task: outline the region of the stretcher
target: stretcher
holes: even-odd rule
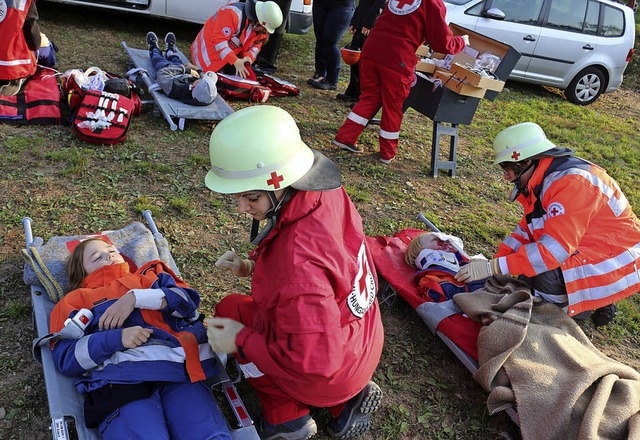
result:
[[[90,429],[85,426],[83,414],[83,398],[76,390],[73,379],[58,372],[54,364],[48,342],[50,314],[56,303],[65,293],[67,281],[61,249],[66,249],[66,242],[83,237],[53,237],[45,243],[42,238],[33,236],[30,218],[24,217],[23,222],[26,246],[22,253],[26,261],[24,275],[25,284],[30,285],[33,322],[37,335],[32,346],[34,358],[42,365],[46,388],[51,423],[50,427],[53,440],[100,440],[101,436],[96,429]],[[135,222],[119,230],[104,232],[125,257],[139,267],[146,262],[157,259],[164,261],[176,274],[180,273],[171,255],[167,241],[158,230],[149,211],[143,211],[148,228],[139,222]],[[226,371],[226,354],[217,354],[221,373],[207,381],[212,390],[223,394],[235,419],[227,422],[233,440],[258,440],[259,436],[237,391]]]
[[[414,278],[415,269],[407,265],[404,257],[409,243],[415,236],[428,231],[410,228],[398,232],[391,237],[385,236],[367,237],[367,244],[372,254],[377,273],[381,281],[379,291],[381,302],[391,306],[398,295],[412,307],[425,323],[430,331],[441,339],[444,343],[459,360],[473,375],[478,371],[478,362],[477,339],[482,324],[465,316],[453,301],[435,302],[422,296],[418,290],[417,282]],[[509,407],[504,410],[514,422],[519,425],[518,413],[514,407]],[[430,230],[440,231],[422,215],[418,216]]]
[[[148,91],[160,112],[168,123],[172,131],[184,129],[185,120],[189,119],[200,120],[211,120],[216,121],[221,120],[230,114],[234,111],[224,99],[219,94],[211,104],[203,106],[190,105],[169,97],[157,86],[156,79],[156,72],[151,63],[148,50],[129,48],[124,40],[121,44],[129,57],[134,68],[129,71],[128,75],[130,79],[134,80],[139,77],[144,83]],[[190,63],[188,59],[182,52],[178,51],[178,54],[184,63]],[[178,120],[177,124],[174,122],[174,118]]]

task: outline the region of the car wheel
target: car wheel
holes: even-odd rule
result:
[[[605,89],[605,80],[604,75],[601,70],[595,67],[587,67],[578,73],[573,79],[566,90],[564,91],[566,98],[571,102],[578,105],[588,105],[595,101]]]

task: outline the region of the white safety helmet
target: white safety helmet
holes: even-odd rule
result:
[[[255,5],[255,11],[257,20],[259,24],[265,27],[269,34],[273,34],[276,28],[277,28],[283,23],[283,15],[279,6],[273,1],[257,1]]]
[[[238,193],[255,190],[273,191],[290,187],[301,190],[314,191],[334,189],[341,186],[341,174],[337,167],[330,159],[318,152],[309,148],[302,140],[295,120],[284,110],[275,106],[259,105],[242,109],[226,117],[216,126],[211,135],[209,149],[212,169],[206,174],[205,183],[208,188],[219,193]]]
[[[555,144],[548,140],[544,132],[540,126],[532,122],[525,122],[513,125],[501,131],[496,137],[493,143],[495,158],[494,164],[499,164],[505,162],[520,162],[556,148]]]

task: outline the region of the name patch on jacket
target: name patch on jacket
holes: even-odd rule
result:
[[[355,279],[354,286],[347,298],[347,304],[351,312],[361,319],[374,302],[376,293],[375,282],[374,278],[372,274],[367,260],[364,241],[358,253],[358,272]]]
[[[393,13],[397,15],[406,15],[412,13],[420,7],[422,0],[389,0],[388,4],[389,10]]]

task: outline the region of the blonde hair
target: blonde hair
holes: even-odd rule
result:
[[[416,267],[415,264],[415,260],[420,252],[423,248],[421,242],[421,238],[426,235],[432,233],[426,232],[415,237],[410,243],[405,254],[405,261],[408,265],[412,267]]]
[[[81,241],[67,258],[65,264],[65,269],[69,279],[68,288],[69,292],[79,288],[86,277],[88,275],[84,267],[83,261],[84,251],[88,244],[94,241],[100,241],[107,242],[99,238],[92,238]]]

